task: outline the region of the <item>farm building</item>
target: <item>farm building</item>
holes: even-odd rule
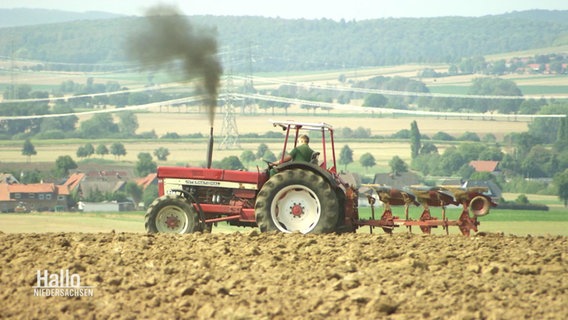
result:
[[[70,193],[77,192],[80,196],[80,198],[88,198],[93,193],[114,193],[120,191],[124,191],[124,187],[127,182],[127,173],[124,171],[108,171],[103,170],[99,171],[79,172],[72,173],[64,184],[64,185],[68,186]]]
[[[130,202],[115,202],[117,201],[109,202],[84,202],[80,201],[78,204],[78,210],[84,212],[111,212],[130,211],[134,211],[134,203]]]
[[[7,184],[3,182],[0,186],[0,212],[9,212],[20,211],[24,212],[35,211],[59,211],[68,209],[69,191],[66,186],[56,185],[52,183],[23,184],[17,183]]]

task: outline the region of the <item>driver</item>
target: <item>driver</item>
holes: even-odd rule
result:
[[[309,137],[303,133],[298,139],[299,145],[293,149],[290,153],[285,155],[282,160],[283,161],[278,160],[270,163],[275,166],[284,162],[293,161],[297,161],[310,162],[312,158],[314,152],[309,146]]]

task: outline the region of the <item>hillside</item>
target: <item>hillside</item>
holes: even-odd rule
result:
[[[467,57],[481,56],[568,44],[568,11],[551,11],[535,10],[482,17],[396,18],[357,21],[311,20],[296,20],[256,17],[206,16],[190,16],[190,21],[195,25],[216,33],[225,68],[237,72],[269,72],[303,70],[331,70],[413,63],[456,63]],[[37,60],[45,62],[66,64],[66,68],[74,68],[68,64],[81,64],[81,68],[103,68],[118,64],[133,66],[124,52],[130,35],[138,30],[144,30],[144,17],[121,17],[107,20],[80,20],[42,25],[32,25],[0,29],[0,56],[11,57],[16,60]],[[4,10],[0,10],[0,22],[9,14]]]
[[[92,11],[82,13],[58,10],[38,9],[33,9],[18,8],[14,9],[0,9],[0,28],[21,26],[36,25],[68,22],[78,20],[99,20],[119,17],[121,15],[106,12]]]

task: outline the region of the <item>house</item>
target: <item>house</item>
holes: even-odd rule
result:
[[[479,181],[469,180],[464,183],[462,187],[464,188],[468,188],[481,187],[486,188],[489,190],[486,192],[484,192],[484,195],[489,196],[492,200],[493,202],[498,203],[502,197],[502,191],[498,185],[492,181]]]
[[[102,202],[96,203],[88,201],[96,196],[107,194],[113,194],[117,192],[126,192],[125,187],[129,181],[133,181],[144,190],[151,185],[157,185],[157,174],[153,173],[149,174],[145,177],[136,180],[128,179],[129,175],[128,171],[102,170],[93,170],[85,172],[75,172],[71,174],[64,184],[69,189],[71,194],[77,194],[80,201],[76,204],[79,211],[105,212],[132,211],[137,205],[130,201],[124,202]]]
[[[142,178],[136,180],[137,185],[143,189],[141,190],[145,190],[148,186],[152,185],[156,185],[158,184],[157,173],[151,173],[146,176]]]
[[[0,173],[0,184],[8,184],[19,183],[19,181],[11,174],[4,173]]]
[[[83,173],[78,172],[70,175],[70,177],[66,180],[64,184],[68,189],[70,193],[73,193],[76,189],[78,193],[79,191],[80,193],[80,185],[81,181],[85,178],[85,174]]]
[[[68,210],[69,191],[66,186],[62,186],[51,183],[21,184],[19,183],[7,184],[3,182],[0,186],[0,212],[13,212],[18,210],[27,211],[53,211]]]
[[[76,172],[71,174],[69,178],[65,181],[64,185],[68,187],[70,193],[78,192],[80,198],[87,198],[94,193],[114,193],[120,191],[124,191],[124,187],[127,182],[127,173],[124,171],[115,171],[113,170],[109,171],[102,170],[98,171]]]
[[[488,172],[497,175],[501,174],[501,172],[499,166],[499,161],[476,160],[475,160],[471,161],[470,160],[469,166],[473,167],[474,168],[476,172]]]

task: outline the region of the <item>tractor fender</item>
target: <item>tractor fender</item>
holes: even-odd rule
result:
[[[311,171],[321,176],[329,182],[333,189],[337,189],[340,185],[338,183],[329,172],[317,165],[311,163],[296,161],[298,162],[290,161],[281,164],[276,167],[275,168],[277,172],[281,172],[286,170],[298,168]]]

